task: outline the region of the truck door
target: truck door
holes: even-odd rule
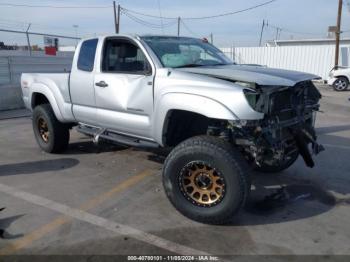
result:
[[[97,114],[95,101],[94,78],[94,64],[98,39],[90,39],[82,42],[77,48],[80,53],[76,53],[74,59],[70,76],[70,93],[73,106],[73,114],[77,121],[82,122],[87,124],[96,125]]]
[[[153,86],[154,72],[144,50],[138,44],[132,40],[124,37],[113,37],[105,39],[101,52],[101,65],[98,72],[96,72],[94,81],[98,121],[102,127],[108,128],[121,133],[125,133],[146,138],[150,138],[150,119],[153,109]]]

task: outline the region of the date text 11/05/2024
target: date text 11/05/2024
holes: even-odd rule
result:
[[[164,256],[160,255],[154,255],[146,256],[148,255],[144,255],[142,256],[128,256],[127,259],[129,261],[219,261],[219,258],[216,256],[207,255],[193,256],[169,255]]]

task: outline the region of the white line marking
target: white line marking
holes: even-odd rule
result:
[[[321,143],[323,146],[337,148],[343,149],[350,150],[350,146],[344,146],[340,145],[328,144]]]
[[[74,218],[103,228],[122,235],[127,235],[133,238],[177,254],[184,255],[205,255],[210,256],[210,254],[205,252],[181,245],[177,243],[170,241],[149,233],[147,233],[129,226],[120,224],[78,209],[69,207],[69,206],[26,192],[17,189],[0,183],[0,192],[6,193],[12,196],[26,201],[32,203]]]

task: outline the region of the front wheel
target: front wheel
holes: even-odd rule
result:
[[[249,194],[250,188],[249,169],[243,157],[228,143],[218,138],[206,136],[199,136],[187,140],[181,143],[170,153],[165,162],[163,170],[163,183],[167,196],[176,209],[186,216],[194,220],[205,223],[214,224],[224,224],[230,221],[244,205]]]
[[[67,148],[69,141],[69,128],[64,124],[58,121],[50,105],[48,104],[41,104],[43,105],[36,106],[33,111],[33,119],[32,121],[34,134],[37,142],[41,149],[49,153],[58,153],[63,151]]]
[[[337,78],[333,84],[333,89],[336,91],[343,91],[347,90],[347,89],[349,85],[349,80],[345,77],[340,77],[338,78]]]

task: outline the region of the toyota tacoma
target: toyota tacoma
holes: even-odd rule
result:
[[[226,223],[244,206],[251,188],[249,175],[252,170],[263,172],[279,172],[291,166],[300,155],[308,167],[314,167],[313,155],[324,149],[317,142],[314,126],[321,96],[312,81],[318,76],[305,73],[250,65],[235,64],[218,49],[205,40],[187,37],[111,35],[84,39],[78,44],[69,73],[22,74],[21,84],[25,106],[33,111],[32,123],[36,140],[41,149],[50,153],[63,152],[68,146],[70,129],[74,127],[77,131],[93,137],[95,143],[101,139],[132,146],[147,147],[166,147],[171,149],[163,168],[163,184],[167,196],[176,209],[189,218],[205,223],[219,224]]]

